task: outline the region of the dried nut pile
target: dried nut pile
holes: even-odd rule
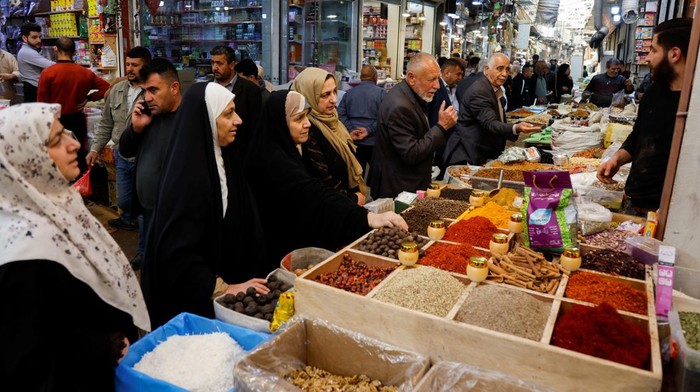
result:
[[[315,264],[309,264],[307,267],[303,268],[298,268],[293,271],[296,276],[300,276],[311,269],[315,267]]]
[[[609,249],[602,249],[589,252],[583,255],[582,260],[582,268],[618,275],[641,280],[645,280],[645,266],[626,253],[621,252]]]
[[[382,287],[378,291],[374,299],[442,317],[446,316],[462,294],[465,288],[464,284],[445,271],[430,267],[420,267],[402,270]]]
[[[593,183],[593,187],[604,189],[610,191],[615,191],[619,192],[624,191],[625,186],[625,182],[615,182],[610,184],[599,182],[601,181],[597,181]]]
[[[472,177],[485,178],[498,179],[500,174],[500,169],[486,168],[482,168],[477,171]],[[503,179],[505,180],[519,182],[524,182],[522,171],[512,170],[503,170],[504,174]]]
[[[460,189],[449,188],[445,188],[441,190],[441,198],[452,199],[450,200],[468,201],[471,194],[473,190],[468,188]]]
[[[553,294],[556,292],[561,280],[562,274],[570,274],[561,265],[548,262],[541,253],[536,252],[524,246],[518,245],[513,251],[504,256],[493,255],[488,262],[488,267],[491,273],[488,277],[489,280],[501,283],[504,283],[544,293]]]
[[[584,150],[577,152],[572,155],[572,158],[585,158],[600,159],[604,153],[605,152],[605,148],[589,148]]]
[[[481,284],[470,293],[454,320],[475,325],[481,327],[537,341],[541,339],[551,308],[550,304],[539,300],[527,293],[495,285]]]
[[[593,166],[597,167],[601,165],[602,162],[600,158],[589,158],[573,157],[569,159],[569,167],[574,166]]]
[[[321,283],[357,294],[364,295],[368,293],[392,272],[397,268],[395,267],[371,267],[362,262],[355,261],[346,253],[337,271],[319,275],[314,280]]]
[[[459,178],[463,175],[470,175],[471,173],[471,168],[468,166],[460,166],[456,167],[452,167],[448,168],[448,172],[450,176],[457,178]]]
[[[679,317],[684,336],[689,347],[695,350],[700,350],[700,313],[688,312],[679,312]]]
[[[625,239],[638,236],[638,234],[623,230],[610,229],[596,234],[585,236],[583,242],[587,245],[611,249],[615,249],[621,251],[625,251],[627,247]]]
[[[361,251],[395,259],[398,259],[397,253],[400,248],[402,243],[408,241],[414,241],[418,245],[421,256],[423,253],[422,247],[428,243],[429,239],[421,237],[415,233],[411,233],[395,228],[389,228],[385,227],[376,230],[370,233],[357,247]],[[423,228],[423,232],[427,232],[428,221]],[[408,227],[411,228],[410,222]]]
[[[534,162],[521,162],[503,163],[499,161],[495,161],[489,164],[489,168],[501,168],[510,170],[523,171],[548,170],[552,170],[553,166],[549,164],[538,163]]]
[[[425,198],[418,201],[411,210],[425,210],[430,212],[437,218],[445,218],[454,219],[461,215],[465,211],[470,207],[468,202],[452,200],[440,198]]]
[[[293,371],[284,376],[285,379],[304,391],[320,392],[325,391],[362,392],[393,392],[398,390],[393,386],[384,386],[382,382],[378,380],[373,380],[365,375],[345,376],[339,376],[318,368],[310,366],[306,366],[305,368]]]
[[[267,294],[258,294],[254,288],[248,288],[246,292],[240,292],[235,295],[231,294],[227,294],[218,300],[221,305],[236,312],[268,321],[272,321],[274,310],[280,294],[292,288],[292,286],[277,280],[276,276],[270,276],[266,285],[271,291]]]

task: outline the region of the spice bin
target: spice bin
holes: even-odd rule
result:
[[[296,318],[285,330],[251,353],[237,364],[234,370],[234,386],[237,391],[296,391],[300,390],[284,379],[284,375],[308,365],[316,367],[341,376],[365,375],[371,379],[380,381],[385,385],[397,386],[401,390],[412,390],[428,370],[430,362],[427,356],[396,347],[370,338],[359,333],[334,326],[318,319]]]
[[[674,297],[673,307],[668,316],[672,337],[675,342],[678,354],[673,360],[675,380],[675,389],[681,392],[688,392],[700,390],[700,351],[692,349],[688,344],[683,332],[679,316],[679,312],[689,312],[700,313],[700,305],[693,301],[684,301]]]
[[[429,355],[435,364],[440,361],[453,361],[490,369],[499,369],[527,383],[547,386],[555,390],[578,391],[602,390],[611,391],[655,391],[661,388],[662,373],[650,266],[646,268],[645,281],[634,281],[647,292],[647,312],[643,315],[619,312],[625,318],[631,320],[650,333],[651,362],[649,369],[641,369],[594,357],[551,345],[551,338],[559,314],[582,302],[565,298],[564,294],[569,277],[563,276],[555,294],[538,293],[528,289],[487,281],[480,284],[494,285],[527,293],[551,304],[549,316],[540,340],[536,341],[455,321],[457,314],[478,284],[468,280],[465,275],[452,274],[455,278],[469,284],[445,318],[379,301],[375,297],[383,287],[390,284],[405,267],[400,267],[364,297],[321,284],[312,280],[325,265],[337,263],[337,258],[346,253],[362,256],[364,261],[393,262],[383,258],[353,250],[350,245],[320,266],[297,279],[295,305],[297,314],[306,317],[323,319],[341,327],[360,332],[370,337],[410,350]],[[426,268],[417,264],[413,269]]]

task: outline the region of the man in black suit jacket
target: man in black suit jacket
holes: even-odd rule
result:
[[[260,114],[262,103],[262,96],[259,86],[248,80],[239,76],[235,70],[236,63],[234,50],[227,46],[215,46],[211,52],[212,70],[216,83],[220,84],[230,90],[235,96],[234,101],[236,108],[236,113],[242,118],[242,123],[238,128],[236,135],[236,140],[232,147],[234,147],[240,152],[241,156],[245,157],[249,142],[256,127]]]
[[[508,78],[509,58],[501,53],[493,54],[485,66],[483,75],[478,77],[460,99],[460,108],[455,137],[450,138],[445,149],[445,160],[448,165],[467,163],[477,165],[483,165],[487,160],[497,158],[505,148],[506,140],[516,141],[520,132],[530,133],[539,130],[539,127],[526,123],[511,125],[505,123],[505,112],[502,86]]]
[[[431,180],[431,170],[434,152],[445,143],[445,131],[456,124],[457,114],[453,107],[445,108],[444,103],[439,110],[439,120],[435,126],[429,127],[428,105],[433,99],[440,86],[440,69],[435,59],[427,53],[417,53],[412,57],[407,66],[406,80],[391,89],[381,104],[378,115],[378,124],[372,165],[369,180],[373,198],[394,197],[403,191],[414,191],[427,188]]]
[[[528,106],[533,104],[535,99],[534,94],[533,76],[534,72],[532,64],[527,64],[522,68],[522,72],[517,74],[513,79],[511,97],[508,103],[508,111],[516,110],[524,106]]]

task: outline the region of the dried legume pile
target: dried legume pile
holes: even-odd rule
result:
[[[688,346],[694,350],[700,350],[700,313],[688,312],[679,312],[679,316],[682,329]]]
[[[610,229],[593,235],[584,236],[584,242],[589,245],[611,249],[615,249],[621,251],[625,251],[627,247],[625,239],[638,236],[638,234],[623,230]]]
[[[606,150],[603,148],[589,148],[584,150],[577,152],[572,155],[572,157],[581,158],[587,158],[591,159],[593,158],[600,159]]]
[[[221,332],[215,333],[183,336],[175,335],[169,337],[152,351],[147,353],[134,365],[134,369],[140,372],[188,390],[202,392],[206,391],[219,392],[229,391],[233,386],[233,374],[231,370],[235,366],[237,357],[244,351],[228,334]]]
[[[591,307],[580,305],[575,305],[558,320],[555,326],[552,341],[553,345],[585,354],[639,368],[648,369],[651,347],[649,334],[630,322],[626,321],[615,309],[606,303],[596,307]]]
[[[361,295],[365,295],[369,292],[392,272],[397,268],[395,266],[386,268],[369,266],[363,262],[355,261],[346,253],[337,271],[323,274],[316,277],[314,280],[327,285]]]
[[[617,282],[599,275],[583,271],[579,271],[571,275],[568,282],[565,293],[566,297],[595,304],[599,304],[606,302],[615,308],[643,315],[647,314],[647,297],[645,292],[636,289],[622,283]]]
[[[414,208],[403,212],[402,211],[401,215],[404,219],[408,225],[409,231],[425,236],[427,235],[427,228],[431,221],[441,218],[437,214],[429,210],[417,209]]]
[[[489,248],[489,243],[493,234],[499,231],[495,225],[487,218],[480,216],[476,216],[468,219],[457,221],[448,227],[443,240],[461,243],[472,244],[479,247],[485,248]]]
[[[403,242],[409,241],[413,241],[417,243],[421,256],[423,253],[422,247],[428,243],[429,239],[421,237],[416,233],[410,233],[397,228],[392,228],[385,227],[376,230],[370,233],[357,247],[357,249],[370,253],[390,258],[397,259],[397,252]]]
[[[513,211],[505,208],[491,201],[490,201],[485,205],[474,209],[465,215],[462,219],[468,219],[477,216],[482,216],[490,220],[497,228],[507,228]]]
[[[468,201],[470,196],[473,190],[468,188],[460,189],[449,188],[445,188],[441,190],[440,197],[446,199],[462,201]]]
[[[603,249],[590,252],[583,255],[582,268],[594,270],[601,272],[614,274],[636,279],[645,280],[645,265],[637,261],[628,254],[609,249]]]
[[[430,266],[451,272],[459,273],[464,275],[471,256],[488,256],[485,252],[478,251],[470,244],[453,245],[442,243],[436,243],[427,249],[425,255],[419,260],[419,264]]]
[[[285,379],[304,391],[314,392],[329,391],[358,392],[393,392],[398,390],[393,386],[384,386],[381,381],[370,379],[367,375],[343,376],[339,376],[318,368],[310,366],[306,366],[305,368],[293,371],[284,376]]]
[[[549,303],[543,302],[524,292],[488,284],[481,284],[470,293],[456,316],[455,320],[475,325],[481,327],[537,341],[540,340],[549,316],[551,307]]]
[[[440,198],[425,198],[415,203],[413,209],[426,210],[436,214],[436,219],[441,218],[447,218],[454,219],[458,217],[470,207],[468,202],[452,200]]]
[[[442,317],[446,316],[462,294],[465,288],[464,284],[446,272],[432,267],[420,267],[402,270],[398,274],[379,290],[374,298],[380,301],[431,314]]]

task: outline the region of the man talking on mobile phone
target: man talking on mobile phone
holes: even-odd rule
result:
[[[119,145],[119,152],[123,158],[136,158],[134,199],[132,203],[132,214],[140,209],[143,214],[143,225],[142,230],[147,233],[151,215],[154,208],[161,168],[170,137],[170,131],[181,101],[180,84],[176,69],[167,59],[157,58],[141,68],[139,76],[143,83],[142,87],[145,92],[144,99],[136,102],[131,115],[131,124],[125,129],[120,138]]]

